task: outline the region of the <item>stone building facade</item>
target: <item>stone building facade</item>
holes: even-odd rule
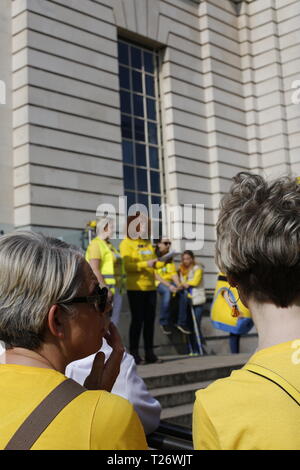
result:
[[[6,87],[5,96],[0,105],[0,230],[31,229],[49,233],[79,245],[81,232],[87,222],[95,217],[95,209],[103,202],[113,203],[124,193],[118,46],[118,39],[154,51],[158,56],[160,123],[162,142],[161,175],[163,183],[162,194],[168,204],[205,204],[204,246],[198,253],[205,266],[205,282],[208,289],[213,290],[217,270],[214,263],[215,224],[220,197],[227,190],[232,176],[241,170],[251,170],[269,175],[300,174],[300,108],[298,91],[300,76],[300,0],[1,0],[0,19],[0,80]]]

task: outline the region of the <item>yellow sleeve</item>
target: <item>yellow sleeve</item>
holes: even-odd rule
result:
[[[99,245],[97,242],[92,240],[88,248],[89,257],[90,261],[92,259],[101,259],[101,253]]]
[[[203,270],[200,268],[195,271],[193,279],[186,282],[192,287],[195,287],[199,285],[201,282],[203,274]]]
[[[193,444],[195,450],[221,450],[220,443],[215,429],[205,410],[205,409],[201,402],[201,390],[196,393],[196,399],[193,410]]]
[[[139,272],[148,267],[147,261],[133,261],[132,256],[132,252],[131,248],[126,242],[124,239],[121,243],[119,248],[122,259],[123,258],[125,270],[127,272]]]
[[[177,275],[176,265],[173,263],[171,263],[170,268],[170,274],[172,277],[176,275]]]
[[[91,450],[148,450],[148,446],[146,440],[145,433],[139,418],[134,409],[132,404],[122,397],[106,392],[102,392],[96,407],[92,422],[91,435]]]

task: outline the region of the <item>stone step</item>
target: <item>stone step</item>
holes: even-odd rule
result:
[[[187,404],[174,407],[168,408],[162,410],[161,419],[167,421],[171,423],[178,424],[183,426],[190,427],[192,426],[192,421],[193,403],[189,403],[191,404]]]
[[[206,388],[212,381],[205,381],[207,382],[202,382],[182,385],[171,387],[160,388],[151,390],[151,394],[159,401],[163,409],[165,409],[193,403],[195,399],[195,392],[202,388]]]
[[[232,370],[240,368],[246,363],[250,355],[247,353],[233,355],[192,357],[186,356],[178,356],[164,357],[165,361],[161,364],[151,364],[138,366],[138,372],[145,382],[149,390],[161,388],[174,387],[182,385],[211,381],[228,376]]]

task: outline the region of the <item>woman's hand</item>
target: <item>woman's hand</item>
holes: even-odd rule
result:
[[[109,326],[108,333],[104,336],[108,343],[113,349],[109,359],[105,362],[105,354],[101,351],[96,354],[91,371],[84,383],[85,387],[90,390],[106,390],[110,393],[120,371],[120,366],[125,350],[119,333],[115,325],[111,322]]]

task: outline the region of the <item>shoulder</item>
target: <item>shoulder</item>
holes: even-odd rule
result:
[[[143,428],[132,404],[127,400],[114,394],[102,391],[99,396],[94,412],[91,428],[91,448],[96,449],[142,450],[147,450],[147,445]]]
[[[203,270],[203,266],[200,264],[195,264],[193,268],[193,269],[195,272],[200,270],[201,271]]]
[[[196,392],[196,403],[198,403],[205,408],[207,413],[214,415],[220,412],[221,414],[230,413],[230,409],[235,409],[238,403],[247,402],[249,401],[249,397],[250,391],[255,384],[255,378],[244,369],[237,370],[234,370],[229,377],[217,380],[206,388]]]

